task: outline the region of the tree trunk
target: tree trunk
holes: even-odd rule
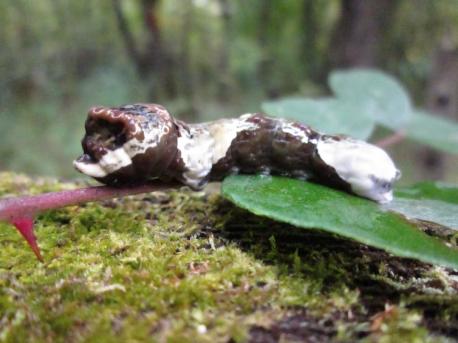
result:
[[[258,27],[257,38],[260,49],[262,53],[262,56],[257,69],[257,79],[261,88],[266,91],[267,97],[272,99],[278,97],[280,92],[276,87],[272,85],[271,80],[272,69],[274,64],[274,60],[268,50],[268,44],[269,38],[267,29],[271,22],[273,2],[272,0],[263,0],[261,3],[260,15],[258,23]]]
[[[319,79],[320,71],[320,65],[318,57],[317,34],[319,24],[318,19],[318,4],[316,0],[304,0],[302,7],[302,23],[303,31],[301,37],[301,50],[300,48],[301,61],[305,66],[305,76],[315,81]]]
[[[172,73],[173,60],[172,57],[164,47],[162,43],[160,29],[157,17],[157,8],[160,0],[142,0],[141,2],[143,17],[145,28],[148,33],[148,43],[141,48],[133,35],[123,12],[120,0],[112,0],[114,12],[118,22],[118,27],[125,44],[127,53],[135,67],[140,78],[147,81],[150,85],[150,97],[155,98],[162,89],[168,96],[172,97],[176,96],[177,90],[176,83]]]
[[[225,103],[229,101],[230,97],[230,86],[229,55],[231,40],[231,13],[230,4],[228,0],[219,0],[219,3],[221,11],[221,22],[222,26],[221,31],[221,39],[219,52],[218,75],[218,97],[221,102]]]
[[[197,110],[195,93],[196,83],[192,70],[191,61],[192,57],[191,53],[190,34],[193,28],[193,19],[194,17],[193,4],[192,0],[182,0],[181,16],[180,49],[181,47],[179,61],[181,62],[176,66],[180,73],[175,78],[180,81],[181,86],[180,88],[180,92],[186,100],[186,107],[183,112],[179,114],[179,117],[184,120],[193,121],[197,118]]]
[[[389,25],[392,20],[398,1],[394,0],[341,0],[341,13],[340,18],[336,25],[331,43],[330,52],[331,65],[333,68],[352,67],[376,67],[379,63],[379,48],[381,43],[383,32]]]
[[[453,119],[458,119],[458,49],[450,45],[445,39],[434,55],[433,60],[433,67],[427,89],[426,106],[428,110],[437,115]],[[446,159],[445,155],[429,148],[424,148],[421,154],[423,177],[438,179],[442,179],[445,173]]]
[[[148,46],[145,52],[146,62],[147,67],[154,71],[159,71],[164,63],[164,53],[162,48],[161,37],[159,26],[156,13],[157,11],[158,0],[142,0],[142,10],[144,17],[144,23],[147,30],[149,34],[148,38]]]
[[[145,54],[146,58],[146,64],[149,68],[151,74],[153,74],[154,78],[159,85],[158,87],[153,87],[157,90],[153,94],[158,93],[157,89],[163,89],[168,97],[177,97],[177,88],[176,79],[173,73],[175,63],[172,54],[165,47],[162,43],[161,34],[157,15],[159,0],[142,0],[142,4],[144,17],[144,21],[146,28],[149,33],[149,43]]]
[[[122,37],[127,53],[127,54],[133,63],[136,69],[139,76],[142,77],[146,76],[146,73],[144,72],[143,59],[139,50],[137,44],[133,35],[130,29],[126,19],[122,10],[120,0],[112,0],[113,9],[117,20],[118,28]]]

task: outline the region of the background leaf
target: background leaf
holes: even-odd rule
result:
[[[420,182],[408,187],[400,187],[395,190],[396,197],[408,198],[417,199],[426,199],[439,200],[450,203],[458,205],[458,185],[442,182],[438,182],[426,181],[424,182]]]
[[[453,229],[458,230],[458,219],[457,215],[458,211],[458,205],[448,203],[436,200],[424,199],[420,200],[400,198],[395,198],[392,202],[383,206],[386,209],[400,213],[411,219],[418,219],[437,223]]]
[[[391,129],[396,130],[403,127],[409,122],[412,112],[411,104],[409,96],[407,92],[401,84],[394,78],[385,73],[373,70],[357,69],[345,71],[336,71],[331,73],[328,82],[336,97],[351,103],[355,106],[359,106],[363,108],[367,111],[367,115],[371,115],[377,122]]]
[[[360,198],[323,186],[294,179],[278,177],[254,176],[237,175],[226,178],[223,183],[222,190],[224,196],[239,206],[257,214],[304,228],[315,228],[338,234],[372,246],[380,248],[399,256],[418,259],[422,261],[458,269],[458,250],[448,247],[437,239],[427,235],[397,214],[381,209],[376,203]]]
[[[395,193],[395,199],[390,203],[383,206],[386,208],[401,213],[407,217],[434,222],[454,229],[458,229],[458,186],[444,183],[427,182],[423,182],[409,187],[405,187],[398,189]]]
[[[418,142],[435,148],[444,152],[458,154],[458,122],[441,117],[432,115],[422,111],[415,111],[408,126],[406,128],[406,135],[410,138]]]
[[[319,131],[329,134],[343,134],[351,136],[355,138],[366,139],[370,136],[374,128],[374,120],[367,115],[370,106],[370,100],[362,105],[346,102],[331,98],[325,98],[316,100],[301,98],[285,98],[280,100],[263,103],[262,108],[267,114],[278,117],[291,119],[306,124]]]

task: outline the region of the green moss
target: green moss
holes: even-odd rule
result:
[[[36,232],[45,260],[44,265],[37,262],[18,233],[6,223],[0,223],[0,341],[111,342],[128,341],[209,342],[244,341],[261,333],[285,341],[304,338],[322,331],[327,339],[353,340],[359,338],[381,341],[395,341],[396,337],[403,337],[410,341],[424,341],[438,339],[443,335],[451,335],[458,316],[455,276],[451,272],[409,260],[393,258],[382,252],[324,233],[302,230],[254,216],[227,203],[216,194],[195,193],[184,190],[133,197],[57,210],[40,215],[37,219]],[[32,193],[75,187],[71,184],[61,184],[52,180],[31,180],[27,177],[0,173],[0,195]],[[394,314],[384,315],[386,303],[395,306]],[[382,323],[375,329],[374,318],[380,318]],[[307,331],[307,322],[316,325]],[[294,326],[297,320],[306,324]]]

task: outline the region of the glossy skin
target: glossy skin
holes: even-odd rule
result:
[[[95,107],[89,111],[86,123],[86,134],[82,142],[84,154],[74,162],[75,167],[81,172],[107,184],[119,185],[145,182],[150,179],[177,180],[195,189],[203,187],[210,180],[220,180],[230,173],[259,173],[281,175],[310,180],[344,190],[380,202],[389,202],[392,198],[392,184],[400,175],[389,156],[381,149],[368,143],[346,137],[322,135],[305,125],[287,120],[270,118],[260,114],[247,114],[235,119],[226,119],[200,124],[187,124],[173,118],[162,106],[153,104],[136,104],[115,108]]]

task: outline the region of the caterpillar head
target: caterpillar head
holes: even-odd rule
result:
[[[365,142],[344,137],[335,137],[325,136],[318,141],[317,148],[318,154],[323,161],[334,169],[339,177],[349,185],[353,193],[376,201],[381,203],[385,203],[391,201],[393,197],[393,183],[400,178],[400,172],[395,166],[392,160],[385,151],[375,146]]]
[[[77,170],[106,184],[131,183],[140,183],[154,177],[159,177],[164,169],[168,167],[175,157],[177,142],[177,136],[174,122],[170,115],[162,106],[153,104],[135,104],[115,108],[101,107],[94,107],[89,110],[85,126],[86,133],[82,141],[82,146],[84,154],[74,161],[74,165]]]

